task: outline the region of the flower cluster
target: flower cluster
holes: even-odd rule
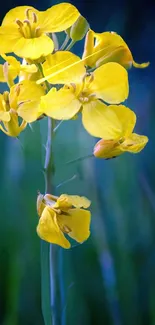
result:
[[[90,135],[101,139],[96,143],[93,153],[95,157],[107,159],[120,155],[126,151],[136,153],[142,150],[148,141],[148,137],[132,133],[136,123],[136,115],[132,110],[122,104],[129,96],[128,69],[132,67],[139,68],[146,68],[150,63],[137,64],[134,60],[131,52],[124,40],[116,32],[109,32],[97,33],[92,30],[86,20],[73,5],[66,3],[61,3],[41,12],[30,6],[20,6],[9,11],[5,16],[0,27],[0,54],[4,62],[0,66],[0,82],[6,82],[8,88],[0,97],[0,129],[6,134],[12,137],[16,137],[31,123],[47,116],[55,120],[64,120],[73,119],[79,115],[82,115],[82,124]],[[56,243],[66,248],[70,246],[69,241],[63,236],[65,232],[79,242],[86,240],[89,235],[90,212],[79,209],[86,206],[81,204],[79,198],[64,196],[56,199],[48,194],[42,198],[39,213],[40,218],[37,230],[40,237],[48,241]],[[70,51],[75,42],[79,41],[84,38],[84,50],[81,58]],[[59,46],[57,33],[63,32],[64,42]],[[83,218],[83,228],[80,228],[81,218]],[[16,56],[10,55],[12,51]]]

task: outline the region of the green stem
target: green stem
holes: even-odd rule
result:
[[[58,325],[57,298],[56,288],[57,266],[57,246],[50,244],[47,242],[42,241],[42,252],[41,256],[42,264],[42,306],[45,325]],[[54,190],[52,180],[52,176],[54,172],[54,165],[52,151],[52,147],[53,127],[54,127],[52,119],[48,117],[48,131],[46,149],[45,163],[44,167],[45,175],[45,193],[53,193]]]
[[[59,312],[58,307],[59,305],[57,291],[57,282],[58,251],[58,247],[42,240],[41,247],[41,262],[42,284],[42,309],[44,320],[45,325],[59,325],[59,316],[58,318]],[[45,193],[54,193],[54,189],[52,177],[54,173],[54,163],[52,149],[52,143],[54,135],[55,121],[48,117],[48,128],[46,148],[45,162],[44,166],[45,184]],[[44,78],[44,76],[41,64],[37,64],[38,68],[42,75]],[[50,91],[50,86],[48,82],[49,81],[45,81],[47,91]]]
[[[74,45],[75,43],[76,42],[72,40],[68,46],[66,47],[65,51],[69,51]]]
[[[67,33],[65,39],[60,48],[60,50],[64,50],[68,43],[70,38],[68,34]]]

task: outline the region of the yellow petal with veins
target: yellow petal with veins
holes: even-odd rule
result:
[[[98,100],[94,100],[96,101],[91,101],[90,103],[86,104],[83,105],[82,116],[82,121],[85,128],[92,136],[103,138],[106,140],[112,139],[116,139],[120,138],[123,134],[123,132],[121,124],[117,116],[113,111],[109,109],[109,107]]]
[[[127,72],[122,66],[117,63],[112,62],[104,65],[103,65],[95,70],[93,74],[94,78],[94,79],[90,85],[90,91],[91,89],[92,93],[95,93],[98,98],[100,98],[106,102],[110,104],[118,104],[126,99],[127,99],[129,91],[128,80],[128,76]]]
[[[49,116],[55,119],[62,120],[66,120],[70,119],[77,114],[80,109],[81,105],[81,104],[74,94],[70,89],[69,89],[62,88],[58,91],[53,92],[53,90],[49,91],[47,95],[43,96],[41,99],[41,111],[48,116]]]
[[[49,82],[53,84],[64,84],[74,82],[76,83],[81,82],[83,77],[86,72],[86,70],[84,66],[84,64],[79,57],[68,51],[57,51],[57,52],[53,54],[48,56],[43,64],[43,72],[45,77],[52,75],[50,79],[48,79]],[[74,63],[78,62],[78,64],[73,65],[75,64]]]
[[[75,209],[77,208],[68,210],[66,214],[61,214],[57,216],[57,220],[59,225],[61,229],[65,231],[65,228],[69,236],[78,242],[81,243],[88,239],[90,232],[89,228],[90,228],[91,213],[89,211],[81,209]]]
[[[48,242],[62,246],[64,248],[70,248],[70,244],[63,234],[63,233],[59,227],[57,222],[57,218],[56,214],[51,208],[47,207],[43,210],[43,211],[38,223],[37,230],[38,236],[42,239]]]
[[[41,31],[46,33],[51,32],[58,32],[63,31],[67,29],[74,24],[74,23],[78,18],[80,14],[76,7],[69,3],[62,3],[55,5],[43,12],[40,12],[38,16],[39,18],[39,24],[41,28]]]
[[[42,56],[46,56],[52,52],[54,48],[54,44],[52,40],[46,35],[42,34],[41,36],[35,38],[31,38],[27,39],[23,37],[20,38],[14,45],[12,49],[17,55],[24,58],[28,58],[33,60],[37,59]],[[1,42],[1,38],[0,36],[0,40]]]

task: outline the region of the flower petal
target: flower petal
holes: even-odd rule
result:
[[[95,66],[99,66],[104,63],[104,64],[108,62],[117,62],[126,68],[129,68],[132,64],[132,59],[133,61],[132,55],[127,45],[123,39],[122,40],[121,36],[113,32],[94,33],[91,29],[88,33],[87,38],[85,44],[85,48],[83,58],[85,58],[85,63],[91,67]],[[91,41],[91,49],[89,46],[90,39]],[[90,53],[92,55],[89,57]]]
[[[114,32],[109,32],[97,33],[93,32],[95,31],[89,30],[86,36],[85,42],[85,46],[84,50],[83,59],[85,59],[85,64],[91,67],[97,67],[108,62],[116,62],[118,63],[127,69],[131,67],[132,65],[137,68],[146,68],[149,64],[149,62],[140,64],[136,63],[133,59],[132,53],[131,52],[127,45],[121,36]]]
[[[86,197],[82,196],[83,197],[76,195],[72,195],[62,194],[58,199],[56,203],[60,209],[65,210],[72,207],[73,206],[77,208],[88,208],[90,206],[91,202]]]
[[[64,248],[70,248],[70,244],[68,240],[65,237],[59,227],[57,223],[56,217],[56,213],[50,208],[49,207],[45,207],[45,208],[43,211],[37,227],[37,232],[39,237],[46,241],[51,243],[56,244],[63,247]]]
[[[136,68],[145,68],[149,66],[150,64],[150,62],[141,63],[141,64],[138,63],[133,60],[133,66]]]
[[[1,106],[0,109],[0,121],[9,122],[11,118],[10,115],[10,113],[6,111],[1,111]]]
[[[23,131],[27,124],[25,121],[22,121],[21,125],[20,123],[19,125],[18,115],[16,111],[12,109],[10,111],[10,115],[11,117],[9,122],[3,122],[6,132],[7,131],[6,133],[3,129],[3,133],[4,131],[8,136],[15,137],[16,137]]]
[[[41,115],[40,108],[40,100],[41,96],[43,96],[45,92],[42,86],[38,85],[37,85],[34,81],[24,80],[19,83],[11,87],[9,96],[10,102],[11,107],[12,107],[17,110],[19,116],[23,118],[26,121],[30,123],[34,121]]]
[[[35,64],[21,64],[20,67],[20,71],[24,72],[28,74],[33,74],[38,72],[38,69]]]
[[[139,152],[144,148],[148,141],[148,137],[147,136],[139,135],[135,133],[134,133],[122,143],[121,148],[122,151],[127,151],[133,153],[137,153]]]
[[[45,94],[45,90],[44,89],[41,85],[37,85],[35,81],[25,80],[23,80],[14,86],[15,87],[19,87],[20,89],[19,95],[18,97],[18,101],[19,103],[25,101],[32,100],[37,101],[37,100],[39,101],[42,95],[43,96]],[[10,94],[11,92],[11,95],[13,91],[13,87],[12,86]]]
[[[22,37],[17,27],[15,26],[1,26],[0,29],[0,39],[1,49],[1,53],[8,53],[14,51],[14,47],[15,45],[21,38]]]
[[[20,38],[14,45],[12,49],[18,56],[25,58],[29,58],[33,60],[40,58],[42,56],[46,56],[52,52],[54,48],[54,44],[52,40],[46,35],[42,34],[42,35],[36,38],[33,38],[27,39],[23,37]],[[1,35],[0,37],[0,42],[1,40]]]
[[[20,6],[16,7],[7,12],[7,13],[4,18],[2,22],[2,24],[3,26],[10,25],[15,23],[16,19],[18,19],[22,21],[26,19],[27,18],[26,14],[26,10],[29,9],[31,9],[30,12],[35,12],[37,15],[38,11],[39,10],[37,10],[31,6]]]
[[[81,209],[70,209],[66,214],[62,214],[57,216],[58,223],[60,227],[64,233],[66,231],[69,236],[74,239],[78,242],[81,243],[88,239],[90,232],[89,228],[90,228],[91,213],[89,211]]]
[[[119,103],[124,101],[128,96],[129,91],[128,82],[128,76],[127,72],[122,66],[117,63],[112,62],[101,66],[101,67],[97,68],[93,74],[94,78],[94,79],[90,85],[90,88],[93,94],[94,92],[98,98],[100,98],[106,102],[110,104],[119,104]]]
[[[117,139],[121,137],[123,132],[121,124],[118,119],[116,114],[107,106],[97,99],[96,101],[91,101],[90,103],[86,104],[83,105],[82,116],[82,121],[85,128],[90,134],[96,137],[104,138],[106,140],[113,139]]]
[[[77,100],[73,92],[69,89],[68,89],[63,88],[58,91],[53,91],[53,89],[50,90],[48,94],[42,97],[41,102],[41,109],[43,113],[55,119],[61,120],[62,119],[66,120],[70,119],[77,114],[81,106],[81,104],[78,99]]]
[[[74,24],[74,23],[78,18],[80,14],[76,7],[72,5],[69,3],[62,3],[53,6],[45,11],[46,12],[40,12],[38,18],[39,16],[39,24],[41,28],[41,32],[42,31],[46,33],[51,32],[58,32],[63,31],[67,29]]]
[[[122,129],[122,133],[124,137],[129,137],[131,134],[135,126],[136,122],[136,115],[132,110],[127,107],[123,105],[110,105],[109,108],[112,111],[116,114],[118,119],[120,122]]]
[[[0,82],[6,82],[6,80],[4,74],[3,68],[3,64],[0,64]]]
[[[26,122],[31,123],[37,120],[42,114],[40,111],[40,105],[39,101],[30,101],[32,102],[27,102],[20,104],[17,111],[19,116],[23,118]]]
[[[77,83],[81,81],[83,77],[86,72],[84,65],[84,64],[79,57],[70,52],[66,51],[59,51],[54,54],[48,55],[47,59],[43,65],[43,72],[45,77],[51,75],[51,77],[48,81],[53,84],[64,84],[73,82]]]

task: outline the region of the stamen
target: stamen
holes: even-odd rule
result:
[[[35,30],[35,37],[39,37],[40,35],[40,27],[37,27]]]
[[[82,82],[85,82],[85,80],[88,75],[89,74],[85,73],[82,79]]]
[[[89,83],[91,83],[94,79],[94,75],[92,74],[90,74]]]
[[[33,16],[32,20],[33,18],[33,23],[37,23],[37,16],[35,12],[32,12],[32,18]]]
[[[20,90],[20,84],[18,84],[15,89],[16,95],[19,96]]]
[[[3,93],[3,97],[6,104],[9,104],[9,93],[10,92],[6,91]]]
[[[27,19],[26,18],[23,22],[28,26],[24,26],[24,27],[28,27],[23,29],[25,39],[26,38],[31,38],[33,34],[33,32],[31,28],[31,24],[29,20]]]
[[[27,8],[25,12],[25,14],[28,20],[30,19],[29,11],[33,9],[29,8]]]
[[[19,19],[15,19],[17,20],[15,21],[18,25],[21,29],[23,26],[22,20],[21,22]]]
[[[27,19],[26,19],[22,22],[26,23],[31,29],[31,25],[29,20]]]

